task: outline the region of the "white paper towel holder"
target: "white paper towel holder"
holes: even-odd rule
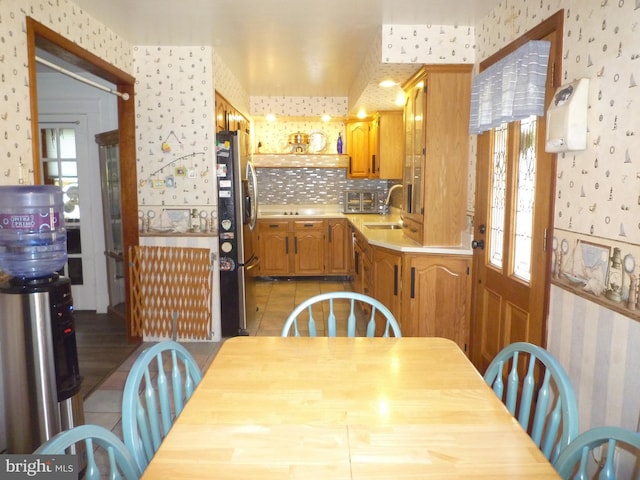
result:
[[[545,152],[552,153],[582,150],[586,149],[587,143],[587,119],[589,78],[582,78],[561,86],[556,90],[552,102],[547,111],[546,118],[546,133]]]

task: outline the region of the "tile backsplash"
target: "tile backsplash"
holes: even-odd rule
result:
[[[344,191],[349,190],[373,190],[378,192],[378,203],[382,204],[385,195],[392,182],[384,180],[353,180],[346,178],[346,170],[342,168],[257,168],[258,188],[258,200],[261,205],[302,205],[306,204],[329,205],[340,205],[340,212],[344,204]]]

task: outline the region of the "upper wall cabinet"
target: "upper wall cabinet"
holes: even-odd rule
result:
[[[372,119],[347,122],[346,127],[346,133],[347,153],[349,157],[348,178],[397,179],[402,179],[402,134],[403,130],[402,111],[384,111],[375,113]]]
[[[356,121],[346,123],[346,144],[347,154],[349,158],[348,169],[347,174],[349,178],[368,178],[370,174],[369,155],[369,137],[370,121]]]
[[[216,132],[228,130],[233,131],[241,130],[249,132],[249,121],[223,97],[217,92],[215,92],[216,124]]]
[[[406,95],[404,131],[405,158],[403,175],[404,197],[403,205],[404,231],[406,235],[425,246],[458,246],[461,242],[461,233],[465,230],[469,141],[468,130],[472,65],[430,65],[422,68],[403,87]]]
[[[370,137],[371,177],[383,179],[402,179],[403,135],[403,111],[383,111],[377,113],[374,117],[371,123]]]

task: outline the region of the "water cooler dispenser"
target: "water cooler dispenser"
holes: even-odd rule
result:
[[[3,331],[0,337],[0,363],[2,374],[7,453],[30,453],[46,440],[57,433],[84,422],[82,398],[80,392],[82,379],[79,372],[70,280],[56,273],[66,264],[66,232],[64,227],[62,193],[59,188],[52,186],[0,186],[0,270],[12,277],[0,284],[0,320]]]

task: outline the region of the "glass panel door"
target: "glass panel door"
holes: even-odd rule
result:
[[[508,124],[503,124],[494,130],[493,135],[493,144],[491,172],[491,176],[490,219],[489,252],[489,263],[498,269],[502,269],[505,224],[506,192],[507,154]]]
[[[81,210],[79,188],[78,163],[76,145],[76,131],[74,127],[60,127],[44,128],[40,129],[41,143],[41,155],[43,178],[43,184],[59,186],[63,190],[64,214],[64,219],[67,232],[67,245],[68,261],[61,274],[69,277],[72,285],[80,285],[84,284],[82,258],[81,225]]]
[[[107,265],[109,300],[109,311],[124,316],[125,289],[124,278],[124,263],[121,198],[119,143],[118,131],[112,131],[96,135],[96,141],[99,145],[100,170],[105,236],[105,253]]]
[[[517,169],[518,175],[515,208],[514,264],[512,274],[526,281],[531,280],[531,269],[533,218],[533,210],[535,195],[535,186],[537,151],[536,147],[537,139],[537,117],[533,116],[520,122],[519,152],[517,158],[518,165]]]

